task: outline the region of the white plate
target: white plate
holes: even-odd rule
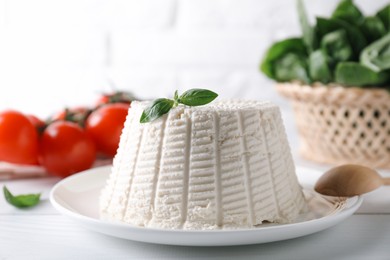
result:
[[[127,224],[113,223],[105,221],[99,219],[98,202],[100,191],[104,185],[111,168],[106,166],[85,171],[67,178],[59,182],[52,190],[50,196],[50,200],[54,207],[61,213],[70,217],[88,229],[116,237],[137,241],[161,244],[196,246],[221,246],[253,244],[284,240],[298,237],[314,233],[331,227],[342,221],[354,213],[362,203],[362,197],[356,197],[345,199],[338,199],[339,202],[329,204],[329,200],[317,194],[313,191],[306,192],[306,196],[310,197],[311,204],[309,213],[302,214],[299,218],[296,223],[288,224],[265,224],[253,229],[221,230],[194,231],[180,230],[172,230],[156,229],[137,227]]]

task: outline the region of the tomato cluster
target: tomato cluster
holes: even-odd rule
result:
[[[118,146],[121,133],[131,102],[130,96],[123,94],[127,92],[118,92],[100,96],[94,108],[79,107],[63,110],[44,121],[32,115],[26,115],[18,111],[8,110],[0,112],[0,161],[4,161],[17,164],[32,165],[41,165],[50,173],[61,177],[65,177],[77,172],[90,168],[98,156],[112,158],[115,154]]]

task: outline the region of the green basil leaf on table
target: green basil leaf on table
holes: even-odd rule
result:
[[[361,26],[361,29],[365,36],[368,41],[368,42],[372,42],[382,37],[386,34],[386,29],[383,24],[382,20],[377,17],[373,16],[369,17],[366,17],[363,22]]]
[[[316,47],[316,41],[314,27],[311,26],[304,6],[303,0],[298,0],[297,3],[297,7],[299,18],[301,29],[303,36],[302,38],[305,44],[309,50],[309,52],[313,51]]]
[[[347,38],[346,31],[343,29],[341,29],[325,34],[321,41],[321,48],[326,54],[329,58],[329,62],[330,62],[333,69],[337,62],[350,60],[353,55],[353,51],[350,43]]]
[[[309,70],[310,76],[313,81],[319,81],[324,83],[328,83],[332,81],[332,73],[329,68],[327,59],[327,55],[320,49],[311,53],[309,59]]]
[[[336,18],[347,22],[353,24],[357,25],[361,23],[363,19],[363,15],[359,8],[354,4],[352,0],[342,0],[338,5],[334,11],[332,15],[332,18]]]
[[[281,58],[285,55],[289,53],[294,53],[300,56],[307,56],[307,50],[301,38],[288,38],[290,39],[283,40],[275,43],[269,48],[264,57],[260,66],[261,71],[269,77],[273,79],[278,80],[275,74],[275,62]]]
[[[24,208],[31,207],[36,205],[40,202],[40,198],[41,194],[31,194],[19,195],[15,196],[8,190],[6,186],[3,186],[3,191],[6,201],[10,204],[18,208]]]
[[[205,89],[192,89],[185,92],[178,98],[178,102],[189,106],[198,106],[207,104],[213,101],[218,95],[212,91]]]
[[[367,41],[361,31],[357,27],[350,24],[342,20],[333,18],[329,19],[317,17],[317,22],[316,26],[319,37],[322,39],[322,37],[331,32],[342,29],[345,30],[348,40],[351,44],[352,48],[354,52],[354,59],[358,60],[361,50],[367,45]]]
[[[274,63],[275,76],[278,81],[285,82],[283,81],[299,80],[305,83],[311,83],[311,80],[308,74],[307,58],[302,56],[295,53],[288,53]]]
[[[384,8],[377,12],[376,17],[380,18],[387,31],[390,32],[390,4],[384,7]]]
[[[169,112],[172,107],[173,107],[174,103],[174,101],[169,99],[163,98],[159,98],[161,99],[157,99],[150,105],[152,106],[147,107],[143,112],[140,119],[140,123],[145,123],[150,122],[156,119]]]
[[[336,82],[349,86],[376,86],[384,84],[389,78],[389,74],[381,72],[376,72],[365,66],[359,63],[355,62],[341,62],[336,66],[335,77]]]
[[[390,70],[390,32],[387,35],[367,46],[363,51],[360,58],[360,62],[364,65],[368,67],[372,70],[378,72],[388,70]]]

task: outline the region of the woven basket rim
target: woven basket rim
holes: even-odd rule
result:
[[[277,91],[286,98],[296,101],[307,102],[313,102],[327,104],[353,105],[354,106],[364,104],[366,105],[372,103],[376,106],[381,105],[390,106],[390,92],[382,88],[371,88],[347,87],[337,84],[331,84],[325,85],[320,83],[316,83],[312,85],[305,85],[298,83],[277,83],[276,86]]]

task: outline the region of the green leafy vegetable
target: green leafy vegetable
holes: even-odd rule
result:
[[[382,20],[377,17],[374,16],[370,17],[366,17],[363,22],[361,26],[361,29],[364,34],[369,42],[372,42],[382,37],[386,34],[386,29],[384,26]]]
[[[265,55],[260,67],[262,72],[272,79],[279,80],[276,75],[275,71],[277,66],[274,65],[279,59],[283,58],[286,54],[293,53],[302,57],[307,57],[307,51],[302,39],[295,38],[291,38],[276,43],[269,49]]]
[[[376,72],[356,62],[342,62],[337,65],[335,75],[336,82],[346,85],[351,86],[365,86],[380,85],[384,83],[389,79],[389,75],[384,73]]]
[[[390,69],[390,32],[386,36],[378,40],[367,47],[365,49],[362,53],[361,58],[361,63],[376,72],[384,71]]]
[[[7,202],[12,205],[16,207],[21,208],[31,207],[37,205],[40,201],[40,195],[42,194],[33,194],[19,195],[15,196],[8,190],[6,186],[4,186],[3,189],[4,195]]]
[[[297,3],[297,7],[299,18],[301,28],[303,35],[303,40],[309,51],[310,52],[315,49],[315,37],[314,28],[310,25],[303,2],[303,0],[298,0]]]
[[[317,18],[317,29],[321,38],[327,34],[334,31],[341,29],[345,30],[348,39],[352,44],[352,49],[354,50],[355,58],[358,58],[360,53],[362,49],[366,46],[367,42],[363,34],[354,26],[342,20],[336,19]]]
[[[321,50],[320,49],[311,53],[309,60],[309,69],[311,78],[315,81],[320,81],[326,83],[331,82],[332,80],[332,75],[328,65],[327,57],[325,53]]]
[[[363,15],[362,13],[353,2],[352,0],[342,0],[338,5],[334,11],[331,18],[335,18],[346,21],[346,22],[357,25],[360,24],[363,19]]]
[[[275,76],[281,81],[290,81],[295,79],[307,83],[311,83],[310,79],[308,75],[307,63],[306,58],[294,53],[288,53],[276,62],[275,71]]]
[[[346,36],[346,33],[344,29],[340,29],[329,33],[325,35],[322,39],[321,44],[322,49],[328,57],[329,62],[332,64],[332,67],[337,63],[341,61],[346,61],[352,58],[353,52],[352,48]]]
[[[377,13],[376,16],[377,17],[380,19],[387,30],[389,33],[390,29],[390,4],[389,4],[386,6]]]
[[[142,114],[140,119],[140,123],[145,123],[153,121],[157,119],[163,115],[169,112],[172,108],[177,106],[178,104],[182,104],[190,106],[198,106],[207,104],[213,101],[213,100],[219,95],[209,90],[203,89],[190,89],[182,94],[181,96],[178,95],[178,91],[175,91],[174,100],[170,99],[162,98],[154,100],[152,104],[144,110]]]
[[[291,38],[274,43],[267,51],[260,65],[261,71],[270,78],[280,82],[297,80],[309,84],[316,81],[324,83],[336,82],[350,86],[373,86],[390,89],[390,4],[386,5],[373,16],[364,16],[353,0],[341,0],[329,18],[317,17],[314,25],[310,24],[304,5],[304,0],[297,0],[297,10],[302,34],[301,38]]]

